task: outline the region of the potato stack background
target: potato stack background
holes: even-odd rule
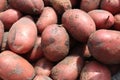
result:
[[[0,0],[0,80],[120,80],[119,72],[120,68],[120,0]]]

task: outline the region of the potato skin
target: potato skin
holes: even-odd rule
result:
[[[111,75],[110,71],[106,66],[95,61],[90,61],[92,62],[88,62],[87,65],[86,63],[82,70],[80,75],[80,79],[78,80],[111,80]]]
[[[0,12],[4,11],[7,7],[7,0],[0,0]]]
[[[45,28],[46,27],[49,25],[54,24],[58,23],[57,22],[57,14],[56,13],[52,7],[45,7],[42,12],[36,24],[40,33],[42,33],[42,32]]]
[[[19,20],[13,24],[9,31],[8,36],[8,44],[11,50],[19,54],[24,54],[29,51],[31,50],[35,43],[37,36],[37,29],[35,24],[30,16],[25,16],[21,18]]]
[[[120,12],[120,7],[119,9],[120,5],[120,0],[102,0],[101,3],[100,8],[104,10],[106,10],[112,13],[112,14],[116,14]]]
[[[109,11],[103,10],[101,10],[97,9],[99,10],[95,9],[97,10],[92,10],[88,12],[88,13],[92,18],[94,21],[96,25],[96,28],[99,29],[107,29],[113,26],[114,22],[114,17]]]
[[[32,80],[35,75],[35,73],[34,69],[30,63],[26,60],[15,53],[14,53],[10,51],[3,51],[0,55],[0,65],[1,63],[0,68],[0,77],[5,80]]]
[[[66,57],[69,51],[69,36],[65,29],[62,25],[54,24],[47,26],[43,32],[42,31],[41,40],[42,49],[44,53],[44,56],[49,60],[55,62],[59,61],[65,57],[65,55]]]
[[[63,25],[70,34],[72,37],[81,42],[87,42],[88,38],[92,32],[93,33],[96,29],[96,28],[95,24],[93,20],[87,13],[82,10],[78,9],[72,9],[68,10],[63,14],[62,19],[62,23]]]
[[[11,28],[12,24],[16,22],[16,21],[22,17],[22,14],[18,11],[14,9],[7,9],[7,10],[0,13],[0,20],[3,22],[4,26],[5,29],[8,30]]]
[[[31,14],[35,14],[33,15],[38,14],[40,14],[42,11],[44,7],[44,5],[43,0],[38,0],[40,1],[36,0],[8,0],[8,2],[11,7],[24,13]]]
[[[120,32],[118,31],[110,30],[100,29],[102,30],[98,30],[92,34],[91,35],[89,38],[88,43],[88,48],[92,56],[98,60],[99,61],[106,64],[119,64],[120,62],[120,53],[119,55],[120,51],[120,45],[119,47],[120,39]]]
[[[80,9],[85,10],[83,11],[89,12],[90,11],[98,8],[100,3],[100,0],[81,0],[80,5]]]
[[[79,53],[75,50],[71,53],[72,54],[66,57],[58,63],[52,68],[51,73],[50,75],[53,80],[77,80],[77,76],[78,77],[83,66],[83,60],[79,54],[76,53]]]

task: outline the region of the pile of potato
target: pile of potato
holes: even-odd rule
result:
[[[120,67],[120,0],[0,0],[0,80],[120,80],[120,71],[119,73]]]

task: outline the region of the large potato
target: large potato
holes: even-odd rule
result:
[[[11,7],[16,9],[24,13],[31,14],[40,14],[42,11],[44,7],[44,5],[43,0],[8,0],[9,4]]]
[[[43,32],[42,31],[41,39],[41,43],[42,49],[44,53],[44,56],[51,61],[56,61],[54,62],[59,61],[62,59],[66,56],[67,56],[67,55],[69,51],[69,35],[68,34],[62,25],[54,24],[47,26]]]
[[[106,30],[103,29],[99,30],[95,32],[92,34],[91,35],[89,38],[88,43],[88,47],[91,54],[91,55],[99,61],[106,64],[119,64],[120,62],[120,44],[119,46],[120,42],[120,33],[119,31],[107,30]]]
[[[21,18],[19,20],[13,24],[9,31],[8,36],[8,44],[11,50],[17,53],[22,54],[23,54],[31,50],[33,47],[37,38],[37,29],[35,24],[30,16],[25,16]]]
[[[78,9],[71,9],[69,10],[68,10],[63,14],[62,19],[62,23],[63,25],[68,31],[72,37],[81,42],[87,42],[88,38],[92,32],[93,33],[96,29],[95,24],[93,20],[87,13],[82,10]]]
[[[0,68],[0,77],[4,80],[32,80],[34,78],[35,74],[34,68],[32,66],[29,62],[15,53],[14,53],[10,51],[3,51],[0,55],[0,65],[1,63]]]

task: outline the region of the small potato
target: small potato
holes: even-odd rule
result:
[[[72,8],[72,6],[70,0],[50,0],[51,3],[53,7],[56,11],[58,14],[62,14],[67,10]]]
[[[80,9],[85,10],[83,11],[89,12],[90,11],[98,8],[101,0],[81,0],[80,5]]]
[[[63,27],[67,28],[66,29],[72,37],[81,42],[87,42],[88,39],[91,33],[93,33],[96,29],[96,28],[95,24],[93,20],[87,13],[82,10],[78,9],[69,9],[71,10],[67,10],[66,13],[65,11],[62,17],[62,21]]]
[[[14,53],[10,51],[3,51],[0,55],[0,65],[1,63],[0,68],[0,77],[4,80],[32,80],[34,78],[35,74],[34,68],[32,66],[29,62],[20,56],[15,53]]]
[[[88,13],[94,21],[96,25],[96,28],[99,29],[107,29],[113,26],[114,22],[114,17],[109,11],[103,10],[92,10],[88,12]]]
[[[80,75],[80,79],[78,80],[111,80],[111,75],[110,71],[106,66],[95,61],[90,61],[92,62],[88,62],[87,65],[86,63],[82,70]]]
[[[61,25],[56,24],[52,24],[52,25],[47,26],[43,32],[42,31],[41,40],[41,44],[44,55],[47,59],[51,61],[56,62],[61,60],[68,55],[69,49],[69,36],[67,32],[63,26]]]
[[[41,75],[39,75],[35,76],[36,77],[32,80],[52,80],[50,77]]]
[[[31,14],[35,14],[33,15],[37,14],[40,14],[42,11],[44,7],[44,3],[43,0],[8,0],[8,2],[11,7],[24,13]]]
[[[112,14],[116,14],[120,12],[120,0],[102,0],[101,3],[100,7],[102,8],[100,9],[106,10],[112,13]]]
[[[79,53],[78,50],[74,49],[73,51],[72,49],[71,55],[70,55],[66,57],[54,66],[51,71],[51,75],[50,75],[53,80],[77,80],[78,77],[83,66],[83,60],[79,54],[77,53]]]
[[[0,12],[4,11],[7,7],[7,0],[0,0]]]
[[[120,53],[119,55],[120,51],[120,44],[119,46],[120,42],[120,32],[118,31],[110,30],[100,29],[102,30],[97,30],[97,31],[90,35],[88,42],[88,48],[92,56],[97,60],[103,63],[108,64],[119,64],[120,62]]]
[[[21,18],[22,14],[18,11],[14,9],[7,9],[7,10],[0,13],[0,19],[3,23],[4,24],[4,28],[7,30],[9,30],[13,24],[14,23],[19,19]]]
[[[37,75],[40,75],[49,76],[52,68],[53,68],[54,64],[55,63],[51,62],[45,58],[42,58],[38,60],[35,64],[34,68]]]
[[[31,50],[33,47],[37,38],[37,30],[36,26],[34,22],[30,16],[25,16],[21,18],[19,20],[13,24],[9,31],[8,36],[8,43],[9,47],[12,51],[17,53],[20,54],[24,54]]]
[[[42,12],[36,24],[38,29],[41,34],[45,28],[46,27],[49,25],[54,24],[58,23],[57,22],[57,15],[53,8],[51,7],[45,7]]]
[[[117,14],[113,17],[115,18],[115,22],[113,26],[115,30],[119,30],[120,32],[120,14]]]

